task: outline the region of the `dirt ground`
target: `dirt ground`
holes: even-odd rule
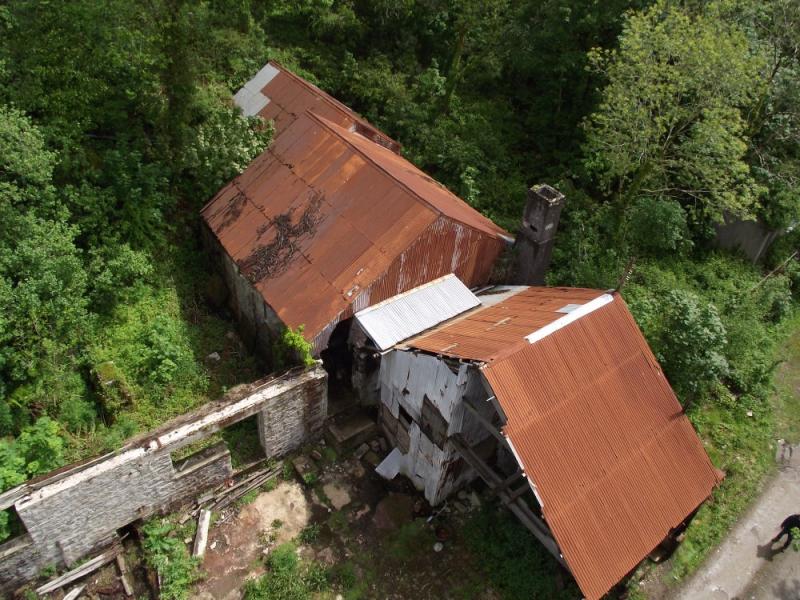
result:
[[[474,560],[458,535],[459,522],[479,507],[481,501],[477,496],[463,493],[457,509],[449,509],[428,522],[430,510],[421,495],[401,478],[388,483],[376,475],[368,462],[351,456],[345,460],[316,460],[314,476],[304,478],[312,483],[299,483],[300,478],[284,481],[273,490],[261,493],[250,503],[222,517],[210,530],[209,545],[202,567],[207,575],[193,590],[192,598],[204,599],[239,600],[245,580],[264,573],[264,560],[272,549],[286,541],[296,540],[301,558],[327,566],[338,580],[332,599],[341,591],[341,598],[419,599],[471,598],[491,600],[497,597],[485,587]]]
[[[274,490],[259,494],[252,503],[246,505],[236,513],[231,514],[221,523],[216,524],[209,532],[209,544],[202,567],[207,576],[195,589],[193,596],[199,600],[221,600],[236,599],[241,596],[239,590],[246,579],[263,573],[261,559],[265,550],[294,538],[307,526],[311,518],[311,506],[301,485],[293,481],[281,482]]]

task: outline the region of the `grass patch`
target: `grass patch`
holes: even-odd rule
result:
[[[799,424],[800,398],[793,392],[800,381],[800,316],[796,315],[782,324],[780,331],[786,341],[778,345],[776,361],[786,360],[776,376],[776,391],[768,401],[754,405],[731,400],[715,400],[703,403],[688,413],[715,465],[726,471],[726,478],[708,501],[702,506],[686,531],[686,537],[673,556],[668,577],[674,582],[682,579],[695,571],[713,548],[718,545],[739,517],[759,494],[765,477],[774,467],[775,437],[783,437],[796,442]]]
[[[387,548],[388,555],[393,559],[400,562],[410,562],[419,552],[429,552],[435,541],[433,533],[422,519],[418,519],[404,524],[394,533],[389,541]]]
[[[288,542],[275,548],[270,554],[267,560],[268,572],[259,579],[250,581],[245,585],[244,594],[244,600],[312,600],[329,587],[327,573],[323,567],[313,562],[302,562],[297,555],[297,548],[294,543]]]
[[[232,468],[236,469],[242,466],[264,458],[265,454],[260,442],[258,433],[256,416],[255,415],[225,428],[221,433],[221,436],[225,441],[231,453]]]
[[[560,583],[556,575],[560,567],[556,561],[536,539],[507,511],[498,511],[488,504],[468,520],[464,527],[465,540],[473,554],[479,557],[484,576],[493,589],[505,600],[528,600],[532,598],[565,599],[571,600],[582,596],[570,577],[564,577],[564,585]]]

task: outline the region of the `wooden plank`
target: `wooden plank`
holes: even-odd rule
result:
[[[204,509],[200,511],[198,519],[197,531],[194,543],[192,555],[201,558],[204,556],[206,549],[211,518],[211,511]]]
[[[47,594],[89,574],[95,571],[106,564],[114,560],[121,551],[120,545],[115,545],[109,550],[101,554],[76,568],[71,570],[36,589],[36,593],[40,595]]]
[[[64,596],[63,600],[75,600],[79,597],[86,587],[85,583],[73,588],[73,589]]]
[[[127,565],[125,561],[123,553],[117,554],[116,560],[119,570],[120,574],[120,578],[122,582],[125,593],[128,596],[134,596],[134,591],[132,585],[128,578],[128,572]]]
[[[226,507],[230,504],[250,491],[257,488],[270,479],[274,478],[282,472],[282,468],[276,468],[252,480],[252,482],[233,493],[227,495],[220,500],[211,507],[211,510],[220,510]]]
[[[508,493],[509,501],[514,501],[521,496],[527,492],[531,490],[529,484],[526,479],[526,482],[516,490]]]

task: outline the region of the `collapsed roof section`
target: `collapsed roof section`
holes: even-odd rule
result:
[[[319,353],[325,346],[334,326],[357,311],[452,272],[469,286],[484,284],[489,278],[495,259],[511,239],[510,235],[406,160],[383,141],[376,142],[377,130],[344,106],[301,79],[270,62],[239,97],[239,101],[276,122],[276,135],[271,147],[254,160],[242,174],[226,186],[203,208],[202,216],[228,255],[285,325],[294,328],[304,324],[304,335]],[[252,96],[258,88],[268,103]]]
[[[410,347],[478,363],[504,414],[503,432],[541,505],[542,512],[581,590],[589,600],[600,598],[629,572],[707,498],[720,479],[622,298],[617,294],[561,288],[528,288],[490,307],[476,310],[407,343]]]

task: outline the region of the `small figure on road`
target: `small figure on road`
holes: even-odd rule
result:
[[[781,528],[778,534],[770,542],[770,546],[780,540],[785,535],[787,538],[785,544],[774,552],[778,553],[787,549],[791,543],[794,536],[792,532],[793,528],[800,528],[800,514],[793,514],[786,518],[781,524]]]

